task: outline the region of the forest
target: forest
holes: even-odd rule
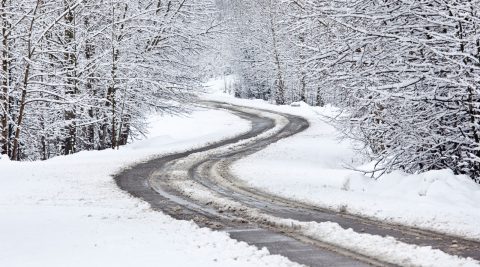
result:
[[[330,104],[341,109],[343,113],[334,119],[346,138],[357,140],[363,145],[363,152],[378,163],[370,174],[375,177],[398,168],[411,173],[440,169],[451,169],[457,174],[467,174],[479,183],[480,171],[480,0],[411,0],[401,1],[379,0],[346,0],[336,1],[284,0],[236,1],[223,1],[223,9],[233,30],[225,49],[226,55],[234,63],[231,71],[237,75],[239,80],[235,89],[236,96],[244,98],[256,98],[268,100],[280,105],[300,101],[319,106]]]
[[[104,0],[1,0],[1,46],[0,139],[0,152],[13,160],[43,160],[60,155],[67,155],[84,150],[100,150],[124,145],[131,139],[143,133],[145,116],[149,111],[170,112],[183,111],[182,103],[186,103],[194,97],[194,88],[198,86],[198,52],[207,48],[205,41],[216,29],[215,5],[212,1]]]
[[[118,147],[143,134],[145,114],[154,110],[164,112],[182,112],[187,104],[193,100],[206,76],[234,74],[237,78],[233,94],[238,97],[263,99],[281,105],[302,101],[314,106],[332,105],[343,111],[334,122],[344,135],[363,144],[362,152],[378,163],[369,173],[374,177],[398,169],[413,173],[438,169],[451,169],[457,174],[466,174],[480,183],[480,0],[328,0],[260,0],[256,1],[236,0],[138,0],[1,0],[1,29],[0,152],[13,160],[43,160],[84,150],[99,150]]]

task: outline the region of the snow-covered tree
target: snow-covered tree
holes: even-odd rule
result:
[[[402,1],[380,0],[316,1],[294,0],[253,2],[244,0],[230,0],[234,13],[232,20],[237,30],[233,35],[232,49],[236,55],[235,69],[242,83],[237,89],[237,96],[264,98],[280,104],[301,100],[314,105],[333,104],[347,111],[338,123],[346,135],[359,140],[365,144],[365,151],[380,162],[374,172],[379,173],[398,168],[413,172],[444,168],[449,168],[458,173],[468,174],[477,179],[480,175],[479,91],[480,57],[479,0],[449,1],[414,0]],[[256,91],[268,93],[262,95]]]
[[[142,0],[134,2],[125,0],[26,0],[12,1],[6,0],[1,2],[2,48],[2,89],[0,94],[1,152],[14,160],[27,159],[46,159],[53,156],[70,154],[81,150],[113,148],[126,144],[129,139],[144,132],[144,115],[150,111],[176,112],[184,110],[184,105],[194,98],[194,90],[199,84],[201,69],[197,60],[207,46],[210,36],[215,29],[216,9],[213,0],[190,1],[186,0]]]

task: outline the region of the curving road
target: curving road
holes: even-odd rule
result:
[[[267,247],[271,253],[283,255],[296,262],[310,266],[389,266],[387,262],[366,256],[307,237],[293,227],[275,221],[289,218],[306,222],[312,221],[321,222],[330,221],[338,223],[344,228],[351,228],[357,232],[393,237],[402,242],[437,248],[451,254],[480,260],[480,243],[418,229],[384,223],[356,216],[320,208],[269,194],[249,187],[230,173],[229,168],[234,161],[256,152],[281,139],[286,138],[307,129],[309,125],[305,119],[293,115],[236,106],[224,103],[207,102],[203,104],[211,108],[224,109],[252,123],[252,129],[245,134],[200,148],[159,158],[140,164],[117,175],[115,179],[120,188],[150,203],[153,209],[160,210],[178,219],[195,221],[199,225],[228,232],[232,238],[260,247]]]

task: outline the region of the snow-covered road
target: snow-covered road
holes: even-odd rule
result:
[[[228,167],[233,161],[261,150],[268,145],[305,129],[308,124],[299,117],[253,109],[248,109],[226,105],[218,105],[252,121],[253,128],[250,133],[221,143],[196,150],[156,159],[128,170],[118,177],[120,186],[134,195],[143,198],[156,208],[166,212],[179,219],[191,219],[202,225],[231,232],[236,239],[249,242],[254,245],[263,245],[277,253],[287,256],[292,260],[312,266],[321,266],[334,263],[348,265],[370,264],[381,265],[390,264],[424,266],[434,265],[438,266],[477,265],[474,260],[448,255],[440,250],[456,255],[480,258],[478,243],[409,228],[386,224],[298,203],[247,187],[228,174]],[[286,240],[278,235],[294,238],[302,243],[316,245],[300,249],[292,240]],[[335,251],[334,255],[326,255],[324,247],[331,251]],[[451,249],[454,239],[458,247]],[[252,239],[253,232],[257,233],[256,238]]]
[[[475,233],[469,237],[476,238],[475,213],[463,216],[463,211],[479,209],[463,205],[477,199],[475,188],[461,177],[439,173],[436,178],[424,173],[426,187],[421,196],[429,200],[416,207],[410,202],[398,206],[397,212],[385,208],[399,201],[413,199],[398,192],[411,189],[418,185],[411,181],[413,176],[388,179],[405,182],[381,194],[376,192],[392,184],[387,181],[372,182],[359,176],[352,176],[352,171],[339,167],[347,159],[354,165],[354,155],[348,143],[340,143],[333,137],[335,130],[320,118],[326,113],[310,107],[277,107],[258,101],[227,99],[223,96],[213,98],[252,107],[296,114],[307,117],[313,127],[298,135],[272,144],[266,143],[250,152],[256,152],[268,145],[264,150],[244,158],[233,166],[232,174],[225,167],[234,162],[217,162],[218,157],[206,164],[197,165],[191,172],[197,181],[180,181],[174,189],[198,205],[207,206],[222,216],[237,216],[235,222],[245,226],[245,221],[259,225],[252,232],[244,229],[224,229],[225,225],[197,220],[198,225],[228,230],[229,234],[198,227],[194,222],[176,220],[160,212],[154,211],[148,203],[130,196],[119,189],[111,177],[127,167],[149,162],[154,158],[203,147],[221,140],[229,140],[250,131],[253,124],[226,111],[210,109],[198,109],[186,117],[151,116],[151,132],[146,138],[115,151],[85,152],[41,162],[12,162],[0,159],[0,266],[130,266],[134,265],[199,266],[295,266],[299,265],[284,257],[273,255],[261,247],[270,245],[262,237],[269,237],[280,228],[288,233],[275,236],[274,240],[301,245],[300,238],[336,250],[358,261],[361,254],[368,258],[378,258],[380,263],[384,262],[402,265],[431,266],[478,266],[477,261],[463,257],[452,256],[427,246],[440,247],[452,254],[464,255],[478,244],[433,234],[432,240],[424,239],[421,247],[409,239],[408,230],[381,232],[374,221],[367,227],[356,226],[357,217],[353,216],[353,223],[348,223],[349,216],[318,208],[323,207],[366,216],[379,220],[410,225],[417,219],[420,227],[456,234]],[[288,123],[288,119],[280,115],[264,111],[256,111],[276,122],[271,129],[256,139],[272,136]],[[271,198],[275,201],[261,209],[239,199],[243,193],[240,189],[249,189],[243,199]],[[441,184],[450,186],[448,199],[457,200],[458,211],[453,203],[445,203],[430,196],[432,192],[445,192]],[[224,194],[205,189],[203,183],[219,185]],[[164,212],[175,215],[182,209],[182,204]],[[187,169],[177,170],[175,174],[189,179]],[[472,199],[466,201],[459,199],[459,190]],[[426,213],[406,212],[409,205],[413,209],[420,209]],[[440,202],[448,208],[437,211],[434,206]],[[426,237],[428,233],[415,231],[411,234]],[[464,222],[458,228],[451,228],[454,222]],[[319,156],[318,147],[325,149],[325,155]],[[195,158],[212,155],[199,153]],[[434,218],[439,214],[447,214],[447,217]],[[431,244],[437,237],[443,241]],[[247,241],[255,247],[234,239]],[[272,253],[283,253],[273,248]],[[274,160],[278,170],[271,165]],[[210,176],[205,173],[220,172]],[[290,199],[302,200],[301,204]],[[191,164],[187,158],[183,164]],[[236,194],[240,197],[228,198]]]
[[[152,115],[150,119],[150,133],[146,139],[116,150],[84,152],[69,156],[59,157],[43,162],[12,162],[4,159],[0,161],[0,266],[16,267],[41,266],[188,266],[297,266],[283,257],[269,255],[267,250],[258,249],[232,239],[225,233],[215,232],[187,221],[178,221],[162,213],[153,211],[148,203],[132,197],[118,188],[111,176],[127,166],[135,165],[152,157],[185,150],[237,135],[250,129],[249,123],[224,111],[198,109],[190,115],[185,117]]]

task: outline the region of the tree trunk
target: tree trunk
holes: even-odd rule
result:
[[[117,118],[117,108],[116,93],[117,89],[116,85],[119,56],[120,51],[117,47],[118,43],[120,43],[122,38],[122,32],[124,28],[124,24],[122,23],[119,28],[119,34],[116,33],[115,20],[115,5],[112,8],[112,18],[113,16],[112,25],[112,56],[111,83],[108,89],[107,94],[107,104],[111,106],[112,117],[111,124],[111,148],[114,149],[119,146],[118,139],[119,134],[118,130],[121,129],[121,125],[117,125],[122,123],[122,117],[118,123]],[[126,18],[127,11],[128,9],[128,5],[125,5],[124,11],[122,19]]]
[[[300,53],[300,64],[299,64],[301,69],[300,72],[300,87],[301,85],[300,92],[300,101],[307,103],[306,78],[307,74],[307,72],[306,74],[305,63],[306,57],[305,53],[302,51]],[[304,50],[303,46],[305,42],[305,34],[301,32],[301,36],[299,38],[300,43],[302,44],[302,48],[300,49]]]
[[[27,63],[24,74],[23,85],[20,101],[20,107],[18,116],[16,124],[15,137],[14,135],[12,154],[11,160],[19,160],[19,148],[20,142],[19,140],[21,131],[21,127],[23,122],[25,111],[27,92],[28,81],[30,73],[30,65],[31,64]]]
[[[323,99],[321,94],[321,90],[320,86],[317,87],[316,100],[316,106],[318,106],[322,107],[326,104],[325,103]]]
[[[66,94],[72,97],[78,93],[78,87],[76,77],[76,71],[77,59],[74,48],[75,36],[75,17],[73,12],[70,8],[68,1],[64,1],[65,9],[66,13],[65,18],[65,50],[64,57],[66,64],[67,83]],[[64,116],[67,123],[66,131],[67,135],[64,141],[64,154],[67,155],[72,154],[76,152],[76,134],[77,130],[76,123],[76,115],[75,106],[70,106],[65,112]]]
[[[10,26],[7,20],[6,7],[6,0],[2,0],[1,3],[2,12],[1,16],[2,22],[1,21],[2,33],[2,88],[0,97],[1,113],[1,128],[0,130],[1,134],[0,139],[1,149],[0,153],[5,155],[10,156],[9,145],[10,145],[9,122],[10,111],[9,100],[9,62],[8,35],[7,31]]]
[[[275,83],[276,91],[275,98],[276,104],[281,105],[285,104],[285,83],[283,77],[281,66],[280,57],[278,48],[277,35],[274,14],[273,15],[274,10],[272,3],[270,6],[270,26],[271,30],[274,58],[276,69],[277,75],[277,79]]]
[[[25,113],[25,109],[27,102],[27,89],[29,84],[31,64],[30,63],[34,52],[32,46],[33,27],[36,19],[37,12],[41,2],[41,0],[37,0],[36,5],[33,11],[31,20],[28,31],[27,54],[26,66],[24,72],[21,96],[19,104],[20,108],[19,109],[17,120],[15,127],[15,132],[11,157],[12,160],[20,160],[19,155],[20,135],[23,121]]]

